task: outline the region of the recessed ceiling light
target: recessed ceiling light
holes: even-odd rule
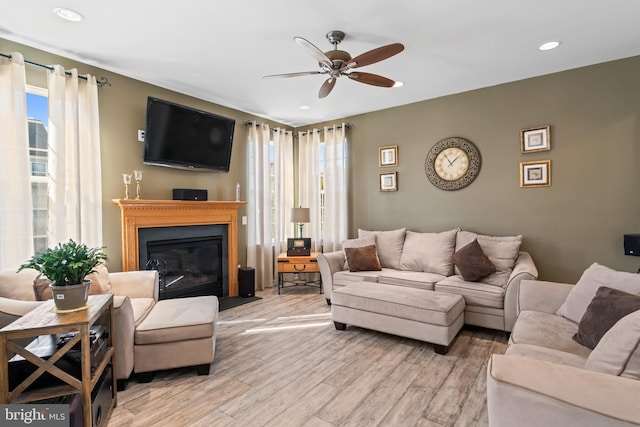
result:
[[[79,22],[84,20],[84,16],[78,12],[74,10],[66,8],[54,8],[53,11],[56,15],[63,19],[73,22]]]
[[[543,44],[538,47],[539,50],[544,51],[553,49],[559,46],[561,42],[557,41],[552,41]]]
[[[309,110],[310,108],[310,107],[306,105],[303,105],[299,107],[299,109],[304,110]]]
[[[400,81],[396,81],[393,86],[394,87],[402,87],[404,84],[404,82]]]

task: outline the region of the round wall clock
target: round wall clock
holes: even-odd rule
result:
[[[461,189],[472,183],[479,173],[481,165],[481,160],[480,153],[476,146],[471,142],[463,138],[457,137],[449,137],[438,142],[432,147],[427,155],[425,162],[425,172],[430,182],[435,186],[443,190],[452,191]]]

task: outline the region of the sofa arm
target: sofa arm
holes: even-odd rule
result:
[[[519,312],[518,307],[518,291],[520,284],[523,280],[534,280],[538,277],[538,272],[534,262],[529,253],[525,252],[520,252],[518,258],[505,287],[504,312],[505,323],[504,330],[508,332],[512,331],[516,319]]]
[[[158,272],[154,270],[143,270],[137,271],[108,273],[114,295],[123,295],[132,298],[154,298],[157,302],[159,295],[159,283]]]
[[[4,327],[21,317],[40,305],[42,301],[26,301],[0,297],[0,328]]]
[[[318,265],[320,270],[323,291],[328,303],[330,303],[333,286],[333,273],[344,270],[345,259],[343,251],[336,251],[327,253],[320,254],[317,258]]]
[[[520,286],[518,300],[518,312],[526,310],[544,312],[546,313],[555,314],[566,299],[574,285],[570,284],[556,282],[542,281],[521,281]]]
[[[532,426],[619,426],[640,425],[640,406],[637,399],[640,394],[640,381],[559,364],[527,358],[494,354],[490,360],[487,371],[487,393],[489,424],[493,427]]]
[[[132,373],[134,364],[134,333],[135,329],[133,308],[130,298],[126,296],[114,296],[114,322],[115,320],[113,339],[115,349],[116,371],[116,378],[119,380],[127,380]]]

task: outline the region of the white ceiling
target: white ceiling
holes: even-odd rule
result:
[[[10,0],[0,14],[0,37],[38,48],[176,91],[293,126],[299,126],[345,117],[465,91],[640,54],[640,0],[394,0],[342,1],[246,0],[242,1],[164,0],[113,0],[106,2],[79,0]],[[342,30],[348,35],[339,47],[353,56],[394,41],[405,44],[405,52],[361,70],[405,82],[402,88],[382,88],[361,84],[344,77],[339,79],[332,93],[326,99],[317,99],[317,93],[326,76],[319,75],[280,79],[263,79],[264,75],[318,70],[317,62],[293,41],[293,36],[301,36],[325,51],[332,48],[324,35],[331,30]],[[65,22],[52,13],[53,8],[62,6],[78,10],[86,19],[79,23]],[[562,41],[560,48],[545,52],[537,51],[538,45],[551,40]],[[300,110],[301,105],[308,105],[310,110]]]

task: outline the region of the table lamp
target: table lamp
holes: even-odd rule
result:
[[[302,238],[303,225],[310,222],[310,208],[305,208],[300,207],[298,208],[291,208],[291,222],[298,223],[299,231],[299,238]]]

